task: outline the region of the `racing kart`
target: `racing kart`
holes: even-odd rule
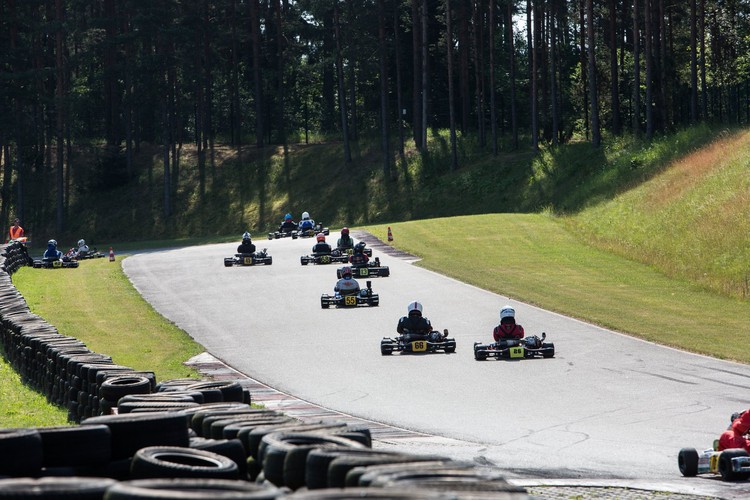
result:
[[[287,237],[291,237],[293,239],[297,239],[297,233],[296,229],[286,231],[277,231],[268,233],[268,239],[270,240],[283,238]]]
[[[367,280],[366,284],[366,288],[360,291],[359,293],[351,295],[342,295],[338,292],[333,295],[325,294],[321,294],[321,306],[324,310],[331,306],[340,307],[349,307],[368,306],[377,307],[379,304],[379,296],[372,291],[371,282]]]
[[[442,351],[445,353],[453,353],[456,349],[456,343],[454,338],[448,338],[448,329],[445,329],[441,335],[439,332],[432,332],[430,334],[412,333],[405,333],[395,338],[384,337],[381,341],[380,347],[381,355],[389,355],[396,351],[408,353],[426,353]],[[437,333],[441,340],[433,340]]]
[[[267,265],[272,265],[272,257],[267,254],[267,249],[264,248],[262,251],[257,251],[254,253],[239,253],[232,257],[224,258],[224,267],[231,267],[235,265],[242,266],[250,266],[262,264]]]
[[[100,252],[94,247],[85,252],[82,252],[75,256],[76,249],[74,248],[69,249],[65,254],[64,257],[71,259],[78,260],[101,258],[105,257],[104,253]]]
[[[485,360],[489,357],[494,357],[498,359],[518,359],[538,357],[549,358],[554,357],[555,349],[553,343],[545,343],[546,333],[543,332],[541,338],[537,336],[530,336],[520,339],[504,339],[488,344],[474,343],[474,356],[477,361],[481,361]]]
[[[353,255],[354,251],[353,247],[339,247],[335,250],[337,250],[343,254],[349,256]],[[364,250],[364,254],[368,256],[368,257],[372,257],[372,249],[368,247],[367,246]]]
[[[312,229],[298,229],[296,233],[296,237],[302,238],[315,237],[317,234],[322,233],[327,236],[330,234],[329,228],[323,227],[321,223],[316,223]]]
[[[79,262],[75,260],[71,260],[65,257],[59,258],[49,258],[35,259],[33,262],[33,268],[59,269],[60,268],[75,268],[79,267]]]
[[[301,265],[314,264],[320,264],[324,265],[336,262],[337,263],[346,263],[348,260],[348,256],[339,252],[335,251],[330,254],[313,255],[301,256],[300,259]]]
[[[369,262],[365,265],[358,266],[352,265],[351,266],[353,277],[357,278],[378,277],[388,277],[390,273],[388,266],[382,266],[380,262],[379,257],[375,257],[374,261]],[[337,268],[337,277],[340,279],[342,275],[343,268]]]
[[[736,481],[750,479],[750,454],[742,448],[736,448],[719,451],[712,449],[705,450],[700,453],[694,448],[682,448],[678,454],[678,466],[682,475],[686,477],[693,477],[699,474],[719,474],[724,481]]]

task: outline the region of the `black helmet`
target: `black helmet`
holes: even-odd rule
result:
[[[355,245],[355,250],[361,253],[363,253],[366,245],[365,242],[360,242]]]

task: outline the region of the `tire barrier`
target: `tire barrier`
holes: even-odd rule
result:
[[[154,373],[116,364],[108,355],[90,351],[82,341],[60,334],[54,327],[33,313],[11,282],[10,275],[29,261],[24,246],[16,244],[0,247],[0,347],[5,358],[25,383],[45,396],[49,402],[67,408],[71,426],[22,429],[0,429],[0,498],[64,498],[116,500],[127,499],[194,498],[216,499],[229,498],[506,498],[511,500],[529,498],[523,489],[506,483],[500,470],[455,461],[439,456],[424,456],[373,450],[371,432],[368,426],[332,420],[302,421],[277,411],[251,407],[251,395],[239,382],[186,379],[157,381]]]

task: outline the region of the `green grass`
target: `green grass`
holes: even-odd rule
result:
[[[13,283],[25,298],[31,310],[56,327],[60,333],[74,337],[84,342],[93,351],[111,356],[115,362],[139,370],[150,370],[155,372],[158,380],[186,377],[199,377],[195,371],[183,365],[184,361],[203,351],[202,347],[181,330],[158,314],[135,290],[122,271],[119,260],[112,264],[107,258],[84,261],[76,270],[55,271],[41,270],[24,267],[13,275]]]
[[[419,265],[494,292],[652,341],[690,351],[750,364],[750,344],[747,331],[747,320],[750,316],[750,303],[707,291],[690,281],[669,278],[651,267],[587,245],[569,230],[564,220],[547,214],[489,214],[415,221],[391,224],[396,247],[421,257]],[[385,224],[365,228],[383,239],[388,232]]]
[[[0,428],[20,428],[42,426],[67,425],[67,410],[47,403],[46,399],[39,393],[22,383],[20,377],[4,359],[0,356]]]

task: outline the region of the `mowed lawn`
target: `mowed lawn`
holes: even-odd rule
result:
[[[415,221],[390,224],[394,238],[392,245],[422,258],[418,265],[506,296],[648,340],[690,351],[745,363],[750,363],[750,344],[747,340],[747,323],[750,318],[750,303],[710,292],[693,283],[669,278],[650,267],[594,248],[583,243],[571,232],[563,219],[543,214],[487,214]],[[388,225],[376,225],[363,228],[385,241]]]

